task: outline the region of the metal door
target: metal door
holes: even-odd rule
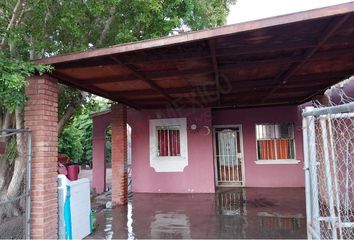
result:
[[[242,141],[242,136],[241,127],[214,127],[214,133],[215,167],[217,186],[243,186],[244,182],[243,171],[243,164]]]

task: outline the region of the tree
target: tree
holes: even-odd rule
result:
[[[36,72],[41,74],[45,71],[51,70],[49,66],[35,65],[30,62],[16,61],[14,60],[10,61],[7,59],[0,53],[0,99],[3,99],[0,103],[0,125],[3,129],[14,128],[18,129],[23,128],[22,109],[25,99],[25,94],[23,90],[27,82],[25,78],[31,74]],[[11,199],[17,196],[21,190],[21,184],[25,171],[24,164],[23,162],[26,155],[23,135],[16,135],[12,137],[5,137],[0,135],[0,139],[6,146],[6,151],[2,156],[0,153],[0,201]],[[0,208],[0,221],[3,217],[3,215],[8,215],[17,214],[17,208],[13,207],[13,204],[8,204]],[[0,134],[6,135],[7,132],[1,132]]]
[[[187,29],[196,30],[218,26],[225,23],[229,4],[236,0],[108,0],[104,1],[98,0],[1,0],[0,5],[0,58],[1,63],[0,94],[0,128],[21,128],[23,123],[22,108],[25,100],[24,89],[26,84],[25,77],[36,72],[42,72],[51,70],[47,67],[30,64],[31,60],[70,52],[102,47],[122,43],[169,35],[175,30],[180,31]],[[59,97],[59,125],[61,130],[72,117],[88,99],[87,94],[60,85],[59,93],[64,97]],[[4,158],[0,158],[0,166],[7,170],[13,168],[12,173],[19,170],[5,162]],[[8,196],[8,186],[3,186],[0,190],[0,196]],[[18,142],[16,152],[20,153],[22,144]],[[5,177],[0,170],[0,183]],[[13,179],[14,183],[20,181],[23,179]],[[20,189],[13,194],[18,194]]]
[[[89,102],[82,107],[73,118],[67,125],[60,134],[59,139],[59,145],[58,150],[60,153],[64,153],[72,160],[81,164],[91,162],[92,158],[92,132],[93,126],[92,119],[90,115],[93,112],[99,112],[108,109],[110,102],[96,98],[92,98]]]

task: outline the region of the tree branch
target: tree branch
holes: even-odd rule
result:
[[[65,111],[64,115],[61,117],[58,123],[58,133],[60,133],[63,129],[66,123],[71,119],[75,112],[75,107],[71,105],[69,105]],[[84,103],[84,102],[88,95],[88,93],[83,91],[80,91],[81,96],[80,100],[80,104]]]
[[[6,29],[6,31],[0,43],[0,47],[2,47],[5,43],[5,42],[7,36],[7,32],[16,24],[16,20],[18,13],[19,12],[22,5],[22,0],[18,0],[13,10],[12,16],[8,25]]]
[[[23,18],[25,11],[26,13],[25,9],[26,11],[25,6],[25,2],[21,5],[23,6],[20,14],[17,21],[16,20],[15,27],[16,27],[20,24]]]
[[[75,111],[75,108],[71,105],[69,105],[64,114],[60,119],[58,123],[58,133],[60,133],[65,125],[71,118],[73,115]]]
[[[109,18],[106,20],[104,28],[100,35],[100,37],[98,41],[97,40],[97,45],[98,47],[102,46],[103,43],[106,37],[112,23],[114,19],[116,10],[116,6],[112,6],[110,9],[109,14]]]

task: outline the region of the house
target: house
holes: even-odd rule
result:
[[[104,142],[104,131],[110,123],[112,133],[112,200],[114,204],[125,204],[127,199],[127,123],[131,127],[132,171],[133,192],[166,192],[185,193],[192,192],[205,193],[214,192],[217,186],[274,187],[304,187],[302,137],[299,110],[298,106],[321,94],[332,85],[354,74],[354,2],[334,6],[179,35],[52,57],[36,62],[54,65],[55,70],[48,75],[31,77],[26,91],[28,99],[25,111],[25,125],[33,131],[33,170],[32,174],[33,190],[33,204],[32,233],[47,238],[55,236],[56,212],[47,209],[56,206],[57,108],[57,84],[61,83],[108,98],[119,103],[112,106],[111,112],[96,116],[94,125],[95,143],[101,152],[94,153],[94,177],[104,177],[104,160],[99,146]],[[96,188],[104,190],[104,181],[96,180]],[[44,219],[51,219],[42,225]]]
[[[164,109],[139,111],[131,109],[127,110],[127,122],[132,129],[132,158],[131,162],[132,176],[132,192],[189,193],[187,192],[204,193],[215,192],[216,186],[271,187],[304,187],[302,142],[300,108],[296,106],[273,107],[215,110],[208,108],[195,109],[189,108],[172,111]],[[93,116],[93,155],[93,185],[99,193],[105,189],[104,181],[105,177],[104,156],[104,142],[105,130],[111,123],[111,115],[108,111]]]

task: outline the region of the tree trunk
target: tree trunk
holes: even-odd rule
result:
[[[16,134],[16,143],[17,155],[14,161],[14,168],[12,177],[7,190],[6,198],[8,199],[12,199],[19,195],[23,189],[21,189],[21,188],[23,181],[25,171],[26,155],[26,147],[25,142],[26,136],[22,133],[18,133],[20,134]],[[23,115],[22,117],[22,109],[18,106],[15,111],[16,121],[16,129],[22,129],[23,125],[22,124]],[[13,205],[11,209],[9,210],[11,211],[13,215],[18,215],[18,209]]]
[[[117,7],[113,6],[110,9],[109,16],[105,23],[103,31],[101,32],[99,40],[97,42],[97,47],[101,47],[102,46],[108,32],[111,25],[113,21],[115,16],[116,8]]]
[[[69,105],[65,111],[64,115],[62,116],[58,122],[58,133],[62,133],[61,132],[67,122],[71,119],[75,112],[75,108],[71,105]],[[80,102],[83,103],[84,103],[86,98],[87,98],[88,94],[87,92],[81,91],[80,90],[81,97]]]
[[[74,107],[70,105],[69,105],[64,114],[61,118],[58,123],[58,133],[60,133],[65,125],[71,118],[73,115],[75,111]]]
[[[0,192],[2,191],[6,183],[6,181],[9,171],[9,163],[5,156],[2,156],[0,153]],[[10,126],[11,122],[11,114],[10,112],[5,110],[4,117],[4,119],[2,119],[2,126],[0,126],[3,129],[8,129],[12,126]],[[1,135],[7,134],[5,133],[7,132],[2,132],[0,136],[0,141],[6,146],[7,142],[7,137],[1,137]]]
[[[4,118],[2,121],[3,125],[1,126],[3,130],[4,129],[8,129],[10,128],[11,120],[12,117],[10,112],[6,110],[5,109]]]

